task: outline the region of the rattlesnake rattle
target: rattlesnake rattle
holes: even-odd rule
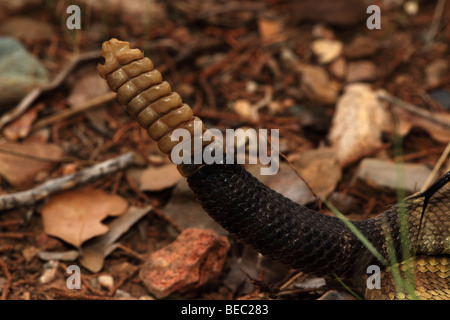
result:
[[[409,293],[397,290],[389,267],[384,270],[382,265],[344,224],[338,218],[325,215],[298,204],[272,190],[260,182],[238,164],[208,164],[178,164],[178,170],[187,179],[190,187],[203,207],[213,219],[226,229],[255,248],[260,253],[282,262],[295,269],[320,276],[334,274],[342,278],[353,279],[365,292],[366,299],[408,299],[413,297]],[[170,86],[140,49],[130,49],[128,42],[112,39],[103,43],[102,52],[106,63],[98,65],[98,72],[107,82],[110,88],[117,93],[117,99],[158,144],[162,153],[169,154],[179,141],[171,141],[171,133],[177,128],[187,128],[194,140],[194,123],[201,120],[194,116],[191,108],[182,102],[181,97],[172,91]],[[448,172],[440,181],[423,193],[414,195],[406,199],[406,206],[409,229],[409,250],[415,253],[414,261],[415,281],[414,292],[420,299],[450,299],[450,188],[444,186],[450,177]],[[383,256],[388,260],[388,246],[385,235],[390,234],[396,255],[401,256],[398,205],[394,205],[373,219],[352,222]],[[365,287],[364,275],[369,265],[377,265],[382,268],[380,289],[369,289]],[[402,274],[412,260],[403,262],[400,258],[399,269]],[[211,142],[202,141],[203,148],[211,147]],[[206,130],[202,124],[202,133]]]

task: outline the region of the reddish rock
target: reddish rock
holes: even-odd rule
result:
[[[153,253],[142,267],[139,274],[141,279],[149,291],[157,298],[164,298],[171,294],[180,294],[198,288],[212,279],[217,278],[220,274],[230,246],[227,238],[219,235],[215,232],[211,230],[207,230],[192,228],[182,232],[173,243]]]

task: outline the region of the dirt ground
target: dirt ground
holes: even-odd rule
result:
[[[323,279],[297,272],[261,256],[219,227],[202,211],[175,168],[146,133],[114,99],[104,81],[96,73],[102,42],[113,37],[130,42],[131,46],[142,49],[172,86],[208,127],[222,129],[232,128],[279,129],[282,175],[260,178],[277,191],[290,193],[300,187],[296,171],[308,181],[315,193],[328,198],[351,219],[368,219],[398,200],[395,186],[388,187],[357,175],[364,159],[397,160],[422,166],[427,170],[437,169],[436,177],[443,174],[449,166],[447,145],[450,140],[450,3],[443,1],[373,1],[380,8],[379,29],[367,27],[371,16],[364,1],[300,1],[287,0],[239,1],[188,0],[184,1],[76,1],[81,11],[81,29],[69,29],[68,1],[28,0],[15,7],[10,0],[0,4],[0,36],[8,36],[20,42],[48,70],[50,86],[42,86],[33,98],[0,105],[0,196],[12,195],[133,152],[133,160],[122,168],[94,178],[69,190],[76,192],[63,199],[56,192],[30,203],[19,203],[13,207],[0,210],[0,293],[2,299],[46,300],[59,299],[156,299],[142,281],[142,267],[152,254],[174,242],[183,230],[199,227],[226,236],[230,245],[220,272],[205,284],[180,288],[166,297],[180,299],[317,299],[337,291],[341,299],[353,299],[333,276]],[[105,231],[99,221],[109,225],[129,208],[148,208],[135,220],[127,220],[113,242],[114,248],[97,267],[88,267],[79,261]],[[369,112],[370,101],[357,100],[368,113],[365,123],[360,113],[346,110],[342,102],[350,88],[369,94],[382,90],[386,93],[385,112],[400,124],[394,130],[376,122],[382,117]],[[339,114],[348,119],[344,129],[357,123],[350,131],[357,135],[355,145],[343,145]],[[81,290],[69,289],[67,267],[80,266]],[[331,215],[329,210],[313,198],[303,199],[301,193],[295,200]],[[69,257],[45,258],[48,253],[68,253]],[[69,204],[74,202],[74,209],[55,222]],[[81,229],[62,229],[79,223]],[[315,161],[300,160],[309,154]],[[80,198],[82,188],[91,188]],[[355,88],[356,82],[367,86]],[[20,102],[26,107],[18,111]]]

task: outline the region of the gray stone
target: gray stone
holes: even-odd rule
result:
[[[365,181],[367,183],[379,187],[385,187],[394,190],[401,188],[408,192],[418,192],[427,179],[431,171],[426,165],[407,163],[398,165],[393,162],[371,158],[367,158],[362,161],[359,167],[358,174],[358,178]],[[404,178],[399,176],[398,172],[403,172]]]

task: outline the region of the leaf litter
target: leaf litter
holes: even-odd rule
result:
[[[78,248],[87,240],[106,233],[110,229],[101,221],[110,216],[119,216],[123,214],[128,207],[128,202],[123,198],[117,195],[109,194],[102,190],[93,188],[89,186],[83,188],[58,194],[52,197],[47,201],[42,209],[42,216],[44,229],[47,234],[57,237]]]
[[[421,35],[433,19],[434,3],[422,2],[413,16],[405,15],[402,5],[389,7],[381,1],[385,28],[367,31],[364,19],[366,7],[361,1],[326,0],[323,6],[317,6],[317,0],[271,4],[267,3],[188,0],[183,3],[156,1],[149,14],[135,1],[113,5],[105,23],[136,46],[146,50],[171,84],[206,122],[221,129],[244,127],[279,128],[283,152],[316,193],[347,198],[352,204],[352,217],[366,217],[382,210],[386,204],[396,202],[392,192],[372,186],[369,178],[355,179],[360,162],[369,156],[391,163],[395,156],[392,140],[392,122],[386,127],[381,124],[373,94],[379,88],[438,117],[442,126],[431,118],[408,112],[391,102],[386,113],[399,119],[405,158],[432,168],[450,138],[448,134],[446,101],[439,101],[429,90],[449,91],[447,28],[441,28],[425,49]],[[131,150],[146,156],[146,168],[138,168],[137,175],[149,174],[147,179],[130,179],[130,172],[115,172],[89,183],[99,189],[122,195],[131,205],[122,215],[97,219],[96,225],[109,225],[108,233],[78,239],[78,250],[70,252],[74,245],[42,233],[42,217],[33,215],[29,224],[0,225],[6,243],[0,247],[6,265],[12,276],[8,278],[2,297],[20,299],[82,298],[87,299],[148,297],[148,292],[136,275],[143,257],[173,241],[175,231],[169,227],[171,216],[181,230],[202,225],[208,230],[217,226],[198,204],[176,172],[162,178],[150,169],[165,171],[153,159],[162,157],[144,131],[115,103],[110,103],[112,95],[100,100],[97,111],[69,112],[81,102],[96,96],[99,82],[87,72],[72,72],[79,67],[71,67],[69,72],[73,81],[59,81],[55,90],[44,90],[29,106],[32,111],[3,129],[4,136],[20,145],[31,143],[30,130],[42,129],[32,134],[59,146],[64,154],[42,146],[43,154],[28,151],[26,157],[38,161],[52,158],[44,169],[29,169],[34,166],[15,157],[6,164],[15,170],[0,171],[2,192],[15,192],[30,185],[62,175],[71,168],[75,171]],[[226,282],[214,282],[208,290],[186,293],[185,297],[229,299],[272,298],[288,270],[280,270],[244,254],[240,243],[232,240],[232,253],[223,271],[232,270]],[[69,52],[95,51],[97,57],[102,36],[97,23],[102,15],[102,5],[86,3],[93,14],[74,44],[73,39],[62,31],[43,38],[27,38],[27,46],[37,57],[43,57],[50,72],[62,70]],[[84,255],[78,262],[96,274],[83,273],[83,288],[76,293],[64,291],[63,260],[75,258],[75,253]],[[283,193],[298,196],[299,190],[308,189],[284,161],[278,177],[266,183]],[[326,286],[282,296],[300,299],[317,298],[330,287],[328,279]],[[39,208],[38,204],[2,213],[2,223]],[[35,10],[44,17],[67,14],[63,9],[46,7]],[[146,210],[149,202],[157,215],[142,213],[126,218],[129,211],[138,207]],[[348,88],[357,80],[369,87],[349,96]],[[106,273],[113,278],[113,288],[99,286],[98,279]],[[37,275],[43,274],[48,266],[46,285],[36,284]],[[0,10],[0,18],[17,15],[8,10]],[[332,290],[321,297],[337,299]],[[70,163],[62,163],[64,155],[71,156]],[[280,278],[267,280],[267,274],[276,274]],[[153,21],[149,35],[145,21]],[[332,148],[332,154],[320,151],[323,147]],[[314,207],[314,197],[310,194],[309,206]],[[54,245],[43,244],[43,236]],[[36,257],[50,259],[48,265]],[[247,280],[242,291],[242,275]],[[301,14],[288,19],[293,11]],[[122,248],[120,252],[111,254],[115,248]],[[86,70],[96,68],[85,63]],[[310,114],[311,120],[305,120],[304,114]],[[380,170],[387,171],[384,163]]]

